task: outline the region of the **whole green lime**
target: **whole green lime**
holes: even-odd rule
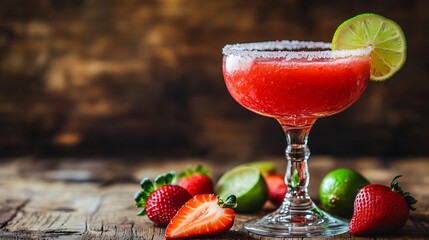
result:
[[[359,190],[370,183],[368,180],[355,170],[344,168],[340,168],[330,172],[323,178],[321,182],[319,191],[321,203],[323,208],[328,212],[335,215],[346,218],[350,218],[353,214],[353,209],[354,201]]]
[[[215,193],[220,196],[225,200],[228,195],[234,194],[237,198],[237,207],[234,209],[238,212],[253,212],[257,211],[262,208],[268,197],[268,192],[266,184],[262,175],[259,169],[251,166],[242,165],[234,168],[224,173],[217,183],[215,187]]]

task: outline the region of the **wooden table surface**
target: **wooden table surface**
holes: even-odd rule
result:
[[[218,179],[223,172],[240,163],[229,161],[217,161],[191,158],[171,159],[144,159],[137,160],[111,159],[36,159],[28,158],[0,159],[0,239],[164,239],[164,229],[154,225],[145,217],[134,216],[139,211],[134,206],[133,194],[139,189],[139,181],[144,177],[153,178],[161,173],[172,170],[179,171],[199,163],[213,169],[213,178]],[[401,174],[400,183],[404,189],[412,193],[418,201],[416,211],[412,212],[409,221],[401,231],[393,235],[376,237],[379,239],[429,239],[429,158],[410,158],[392,159],[370,158],[336,158],[324,156],[313,156],[309,161],[311,177],[310,194],[317,203],[318,185],[323,175],[336,168],[349,167],[358,170],[372,182],[386,184],[395,176]],[[269,208],[254,214],[237,214],[235,223],[230,232],[216,239],[272,239],[248,233],[243,227],[243,222],[268,212]],[[322,239],[362,239],[346,233],[335,237],[325,237]],[[285,169],[285,160],[278,158],[265,158],[278,164],[280,169]]]

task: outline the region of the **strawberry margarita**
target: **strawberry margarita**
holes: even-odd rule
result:
[[[307,161],[310,155],[310,151],[307,145],[308,136],[312,126],[318,118],[332,115],[345,109],[355,102],[361,95],[367,86],[370,77],[371,67],[371,47],[351,50],[332,51],[330,43],[318,42],[288,41],[274,41],[272,42],[249,43],[226,45],[223,49],[223,67],[224,79],[228,90],[234,99],[244,107],[259,114],[277,119],[281,124],[286,136],[287,142],[286,153],[287,165],[285,177],[287,192],[281,206],[275,211],[260,219],[250,220],[244,224],[245,229],[258,234],[279,237],[307,237],[336,235],[348,231],[348,223],[330,215],[319,209],[312,201],[308,193],[308,186],[310,178]]]
[[[253,58],[249,56],[237,56],[233,55],[225,56],[223,63],[225,84],[234,99],[246,108],[265,116],[274,117],[284,124],[299,125],[313,122],[318,118],[331,115],[344,110],[358,99],[366,88],[370,73],[370,57],[366,55],[341,58],[333,58],[313,59],[297,54],[294,59],[276,58]]]

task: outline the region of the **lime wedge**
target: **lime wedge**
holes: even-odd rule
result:
[[[368,47],[372,47],[371,58],[371,72],[370,79],[373,81],[382,81],[388,79],[400,69],[404,65],[406,58],[406,40],[403,32],[401,28],[398,24],[391,20],[379,15],[370,13],[364,13],[347,20],[338,27],[334,34],[332,42],[332,49],[337,50],[352,49]]]
[[[254,212],[262,208],[266,201],[268,197],[268,192],[266,184],[262,175],[260,171],[256,167],[240,165],[228,171],[220,178],[215,187],[215,193],[225,199],[228,195],[234,194],[237,198],[237,207],[234,209],[238,212]]]

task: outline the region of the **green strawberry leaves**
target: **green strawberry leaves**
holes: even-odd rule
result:
[[[185,178],[196,174],[200,174],[208,176],[210,174],[210,170],[203,168],[203,166],[199,164],[194,168],[196,169],[190,168],[178,174],[179,179]]]
[[[142,216],[145,215],[145,209],[146,201],[150,194],[154,191],[154,187],[152,183],[148,178],[144,178],[141,182],[140,185],[142,190],[135,193],[137,194],[134,195],[134,199],[136,203],[136,207],[141,208],[143,208],[143,210],[138,213],[138,216]]]
[[[397,181],[398,178],[402,177],[402,175],[398,175],[392,179],[391,186],[391,190],[395,192],[397,192],[403,196],[408,204],[409,209],[415,211],[417,209],[411,205],[417,203],[417,200],[413,197],[411,196],[409,192],[404,192],[401,187]]]
[[[141,182],[140,184],[142,191],[147,192],[145,193],[150,193],[154,191],[154,187],[152,183],[148,178],[144,178]]]
[[[155,184],[156,188],[167,185],[171,185],[173,181],[175,178],[176,174],[174,172],[170,172],[168,173],[162,174],[155,178]]]
[[[144,207],[143,209],[139,211],[136,215],[139,216],[145,216],[146,214],[146,210]]]
[[[136,214],[138,215],[136,216],[142,216],[146,215],[146,209],[145,211],[146,203],[146,202],[149,196],[155,189],[152,183],[148,178],[145,178],[140,182],[141,190],[135,193],[137,194],[134,195],[134,199],[136,203],[137,204],[135,204],[137,208],[142,208],[142,210]]]

